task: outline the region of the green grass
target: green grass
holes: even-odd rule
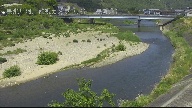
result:
[[[8,61],[6,60],[8,59],[0,57],[0,64]]]
[[[82,64],[87,65],[85,66],[92,65],[94,63],[98,62],[106,57],[108,57],[110,53],[110,49],[112,48],[107,48],[109,49],[106,49],[99,54],[94,58],[84,61],[80,64]]]
[[[0,52],[1,57],[3,55],[5,55],[18,54],[21,53],[26,52],[28,51],[20,48],[16,48],[18,49],[11,51],[6,51],[8,52],[1,54]]]
[[[15,65],[11,67],[10,68],[5,70],[3,74],[4,79],[5,78],[9,78],[21,75],[21,73],[20,68],[16,65]]]
[[[135,22],[130,20],[125,20],[124,23],[130,25],[135,24]]]
[[[124,44],[120,44],[114,48],[116,49],[114,50],[119,51],[125,51],[126,50],[126,46]]]
[[[48,52],[50,51],[46,52],[42,52],[38,57],[37,62],[38,65],[48,65],[56,63],[58,60],[58,53],[52,52]]]
[[[116,34],[112,36],[114,36],[118,38],[120,40],[130,41],[135,42],[141,42],[141,41],[138,36],[137,36],[134,34],[132,33],[134,32],[128,31],[124,32],[119,32]]]
[[[108,48],[104,50],[100,53],[94,58],[87,60],[81,63],[82,64],[87,65],[85,66],[91,65],[100,61],[104,59],[105,58],[111,56],[109,55],[115,52],[123,51],[127,50],[126,49],[125,45],[121,44],[117,45],[119,46],[115,46],[115,45],[110,48]]]

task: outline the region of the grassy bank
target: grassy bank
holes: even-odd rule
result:
[[[192,66],[192,50],[188,43],[186,41],[182,36],[182,33],[185,31],[182,29],[178,30],[180,29],[175,30],[175,28],[177,28],[182,25],[178,24],[181,23],[183,23],[183,19],[182,19],[179,21],[175,22],[175,23],[172,29],[165,33],[164,33],[170,40],[175,49],[175,53],[173,55],[173,61],[167,75],[161,79],[161,81],[155,87],[152,92],[148,95],[142,95],[138,96],[135,100],[131,101],[127,100],[121,100],[120,102],[120,106],[133,107],[139,107],[146,106],[151,102],[161,95],[164,94],[169,91],[173,84],[177,83],[177,82],[181,81],[181,79],[190,74],[190,69]],[[186,30],[188,29],[186,28],[185,28]],[[178,26],[175,26],[176,25]]]

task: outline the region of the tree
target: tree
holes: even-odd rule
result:
[[[77,78],[79,89],[76,93],[75,91],[71,89],[67,89],[67,91],[62,94],[65,98],[65,101],[62,103],[60,103],[56,101],[52,101],[52,103],[47,105],[50,107],[101,107],[103,106],[103,102],[107,102],[109,105],[114,106],[115,106],[114,102],[112,100],[115,95],[112,93],[111,93],[106,89],[103,90],[100,96],[96,96],[98,95],[90,89],[92,81],[90,80],[87,81],[84,78],[78,79]]]

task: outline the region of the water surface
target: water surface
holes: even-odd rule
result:
[[[153,21],[141,20],[141,28],[137,28],[137,25],[128,26],[122,24],[121,28],[135,32],[143,42],[150,44],[149,48],[146,51],[139,55],[124,59],[116,63],[99,68],[89,69],[90,68],[76,69],[72,69],[50,75],[48,78],[41,78],[21,84],[18,86],[9,87],[0,89],[0,107],[5,107],[9,106],[20,107],[28,106],[35,107],[39,106],[41,107],[46,106],[51,100],[64,101],[64,97],[60,94],[67,90],[67,88],[71,88],[75,90],[79,90],[78,89],[76,78],[80,78],[84,77],[84,78],[93,80],[92,86],[92,90],[99,94],[105,88],[116,95],[114,100],[121,99],[134,99],[140,93],[149,94],[153,88],[155,84],[159,82],[162,76],[166,74],[169,68],[171,60],[171,56],[173,52],[173,48],[169,41],[162,33],[157,25]]]

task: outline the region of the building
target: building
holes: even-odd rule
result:
[[[180,9],[175,9],[175,13],[176,15],[180,15],[184,14],[185,11]]]
[[[176,15],[176,14],[175,10],[162,10],[161,13],[161,15]]]
[[[185,11],[185,16],[192,17],[192,9],[188,10]]]
[[[95,13],[93,13],[98,15],[99,13],[99,15],[102,14],[102,9],[97,9]]]
[[[147,15],[161,15],[161,13],[160,9],[143,9],[144,14]]]
[[[58,11],[58,15],[63,15],[68,14],[71,9],[71,8],[68,4],[67,6],[59,4],[57,7]]]
[[[112,9],[114,8],[109,9],[105,8],[107,9],[97,9],[95,13],[93,14],[100,14],[113,15],[117,14],[117,9]]]

